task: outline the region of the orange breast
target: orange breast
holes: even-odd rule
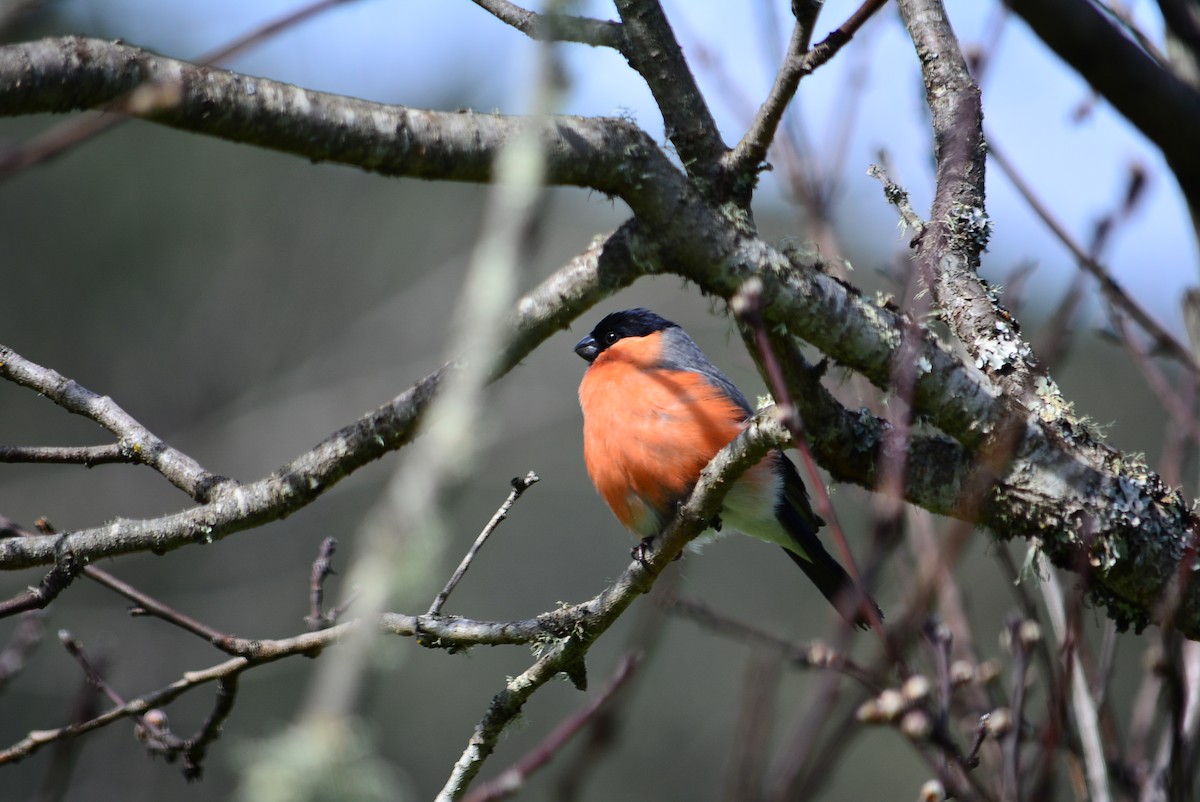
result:
[[[689,372],[661,370],[648,366],[635,349],[614,347],[600,355],[586,372],[579,391],[584,417],[584,452],[586,465],[595,486],[622,524],[644,536],[655,535],[674,513],[674,505],[685,497],[712,456],[741,431],[746,413],[698,374]]]

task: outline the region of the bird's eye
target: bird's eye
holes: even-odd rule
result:
[[[618,336],[616,332],[610,331],[605,334],[603,339],[606,345],[611,345],[618,340]]]

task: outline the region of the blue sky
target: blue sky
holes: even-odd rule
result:
[[[1070,113],[1090,96],[1086,85],[1043,48],[1018,19],[1006,24],[984,86],[985,114],[990,133],[1077,238],[1086,242],[1092,224],[1119,199],[1130,163],[1144,164],[1152,176],[1146,199],[1135,218],[1123,229],[1104,259],[1120,282],[1172,330],[1183,333],[1178,301],[1183,288],[1197,283],[1198,255],[1184,203],[1158,153],[1103,103],[1080,123]],[[316,89],[417,106],[435,106],[448,94],[465,94],[478,109],[520,112],[525,104],[522,76],[527,74],[531,49],[524,37],[500,24],[467,0],[358,0],[311,20],[232,62],[230,67]],[[803,124],[816,153],[832,153],[849,74],[860,69],[867,80],[844,158],[844,218],[869,238],[896,232],[895,218],[866,169],[883,146],[894,161],[896,177],[911,191],[917,210],[927,209],[933,183],[929,138],[915,56],[893,8],[888,7],[831,63],[806,80],[801,90]],[[773,15],[780,23],[771,42],[765,3],[722,3],[711,0],[675,0],[664,3],[728,142],[743,130],[746,114],[769,87],[769,66],[787,38],[788,2],[773,0]],[[174,56],[194,57],[306,3],[295,0],[67,0],[62,7],[74,28],[121,38]],[[1039,265],[1035,279],[1051,300],[1075,271],[1070,256],[1033,216],[997,169],[990,170],[988,208],[996,228],[985,266],[991,278],[1002,282],[1007,270],[1030,259]],[[659,137],[662,125],[646,87],[616,54],[575,44],[565,49],[572,88],[563,110],[574,114],[630,114]],[[968,44],[981,42],[998,4],[979,0],[949,0],[947,5],[960,40]],[[819,40],[858,6],[857,0],[828,0],[816,33]],[[1130,6],[1146,32],[1160,36],[1154,3],[1138,0]],[[609,3],[579,3],[577,12],[613,17]],[[773,192],[768,175],[764,198]]]

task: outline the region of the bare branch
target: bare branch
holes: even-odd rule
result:
[[[20,613],[43,609],[55,599],[74,581],[80,570],[80,565],[68,556],[50,570],[37,585],[30,587],[15,596],[0,602],[0,618],[12,616]]]
[[[600,713],[634,673],[641,660],[633,655],[627,655],[621,661],[605,689],[585,707],[561,723],[529,753],[495,779],[481,785],[467,797],[467,802],[485,802],[509,798],[519,791],[529,776],[540,769],[559,753],[574,736]]]
[[[1023,341],[995,295],[978,277],[979,258],[990,236],[991,224],[986,215],[984,199],[985,153],[980,92],[971,75],[940,0],[899,0],[899,6],[921,62],[927,103],[931,111],[938,182],[928,222],[916,240],[914,260],[944,320],[980,366],[995,382],[1020,398],[1032,390],[1034,361],[1031,348]]]
[[[83,570],[83,575],[134,602],[136,606],[131,610],[131,614],[153,616],[172,624],[205,640],[217,648],[230,654],[241,654],[247,649],[246,645],[238,639],[220,632],[184,614],[144,593],[94,565],[88,565]]]
[[[672,142],[688,174],[704,181],[711,180],[713,171],[727,150],[705,99],[699,90],[686,59],[658,0],[615,0],[627,40],[624,54],[629,63],[645,80],[663,116],[667,138]]]
[[[1193,352],[1136,302],[1112,276],[1109,270],[1089,254],[1083,246],[1064,226],[1040,198],[1009,157],[989,138],[989,156],[1009,179],[1028,205],[1054,235],[1075,257],[1077,266],[1096,279],[1102,293],[1107,301],[1124,312],[1154,339],[1156,349],[1169,355],[1194,374],[1200,375],[1200,366]]]
[[[616,22],[562,14],[541,14],[531,11],[506,0],[472,0],[479,6],[503,22],[537,41],[555,41],[580,43],[596,47],[607,47],[623,52],[626,44],[621,24]]]
[[[1083,743],[1087,781],[1091,798],[1100,802],[1108,802],[1111,798],[1101,737],[1095,700],[1090,695],[1087,679],[1078,660],[1072,660],[1071,665],[1072,674],[1070,681],[1071,701],[1076,717],[1080,737]],[[1068,630],[1062,589],[1056,574],[1049,566],[1042,565],[1041,571],[1046,578],[1040,585],[1054,633],[1061,646],[1068,643]]]
[[[750,624],[732,619],[697,600],[680,598],[672,595],[661,600],[669,612],[691,619],[701,626],[726,637],[778,653],[792,668],[836,671],[852,678],[869,690],[875,692],[882,690],[879,678],[873,675],[871,670],[859,665],[845,655],[820,642],[801,644],[790,642],[762,630]]]
[[[336,617],[323,611],[324,582],[331,575],[335,573],[332,567],[332,556],[337,546],[337,540],[332,537],[325,537],[321,543],[317,558],[314,559],[310,576],[310,614],[304,619],[311,632],[326,628],[336,622]]]
[[[11,569],[51,563],[64,554],[87,563],[101,557],[147,550],[168,551],[190,543],[211,543],[233,533],[285,515],[308,504],[349,473],[412,440],[423,413],[445,374],[446,368],[438,370],[389,403],[339,431],[274,474],[251,484],[224,488],[208,503],[188,510],[148,520],[118,520],[106,526],[53,536],[45,535],[0,540],[0,566]],[[2,352],[7,366],[15,355],[7,349]]]
[[[190,457],[171,447],[143,426],[107,396],[100,396],[53,370],[33,363],[0,344],[0,377],[34,390],[70,412],[92,419],[117,436],[121,454],[126,460],[150,466],[197,501],[207,501],[236,484],[233,480],[210,473]]]
[[[350,164],[382,174],[457,181],[490,181],[496,157],[505,144],[524,131],[535,137],[546,161],[546,180],[548,184],[586,186],[611,194],[626,195],[636,183],[655,195],[660,188],[647,177],[660,171],[678,173],[647,135],[627,120],[612,118],[553,117],[531,118],[464,112],[429,111],[376,103],[303,89],[285,83],[199,66],[110,41],[69,37],[0,47],[0,78],[14,77],[0,82],[0,114],[7,116],[98,107],[146,84],[149,88],[126,111],[133,116],[199,133],[287,152],[312,160]],[[38,80],[16,80],[16,75],[37,74]],[[0,174],[13,167],[0,158]]]
[[[151,85],[139,86],[131,95],[116,102],[107,114],[91,116],[58,125],[40,134],[31,141],[7,153],[0,162],[0,176],[44,162],[78,145],[123,123],[128,119],[122,112],[144,100],[147,96],[152,97],[161,88]],[[291,12],[276,20],[251,31],[198,60],[201,65],[209,65],[228,59],[301,22],[348,1],[344,0],[319,0],[310,5]],[[143,97],[135,97],[139,91]]]
[[[184,742],[181,749],[184,759],[184,775],[189,781],[199,779],[202,773],[202,765],[210,744],[219,737],[224,722],[232,712],[237,693],[239,674],[233,674],[228,677],[217,680],[217,686],[213,707],[197,734]]]
[[[901,226],[912,229],[918,237],[927,224],[916,212],[911,205],[908,192],[892,180],[884,166],[877,164],[871,164],[867,171],[867,175],[880,181],[883,185],[885,197],[889,203],[895,206],[901,217]]]
[[[135,459],[123,452],[119,443],[109,445],[65,447],[38,447],[0,446],[0,462],[9,463],[80,464],[90,468],[96,465],[116,463],[135,463]]]
[[[808,48],[810,30],[801,19],[795,25],[784,61],[777,74],[771,90],[758,112],[751,126],[736,147],[724,159],[725,169],[737,176],[755,171],[765,159],[784,112],[794,96],[802,79],[833,58],[871,16],[886,4],[887,0],[864,0],[861,6],[840,26],[814,47]]]
[[[507,497],[480,533],[443,589],[437,594],[426,615],[437,616],[450,594],[465,574],[479,551],[490,536],[507,517],[508,512],[525,491],[540,479],[535,472],[531,471],[523,478],[517,477],[510,481],[512,489]]]
[[[718,453],[704,470],[688,499],[680,507],[674,519],[647,550],[642,559],[634,561],[614,583],[594,599],[576,607],[587,616],[563,639],[555,642],[529,669],[507,682],[503,690],[494,697],[437,799],[444,802],[461,798],[505,729],[536,690],[559,673],[566,673],[581,690],[586,684],[584,660],[592,643],[609,628],[637,596],[648,591],[657,577],[679,555],[686,544],[706,529],[721,507],[722,500],[730,485],[742,472],[760,460],[769,450],[787,441],[788,433],[777,421],[760,415],[755,418],[740,435]]]
[[[126,718],[140,718],[150,711],[165,705],[192,689],[211,682],[226,680],[252,667],[291,656],[312,654],[353,630],[358,624],[348,624],[318,633],[308,633],[285,640],[262,640],[255,656],[236,657],[206,669],[186,672],[182,678],[161,689],[121,703],[99,715],[86,721],[58,728],[34,731],[18,742],[0,752],[0,765],[16,762],[30,756],[49,744],[76,737]]]

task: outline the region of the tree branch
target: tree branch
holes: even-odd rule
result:
[[[937,174],[936,190],[929,220],[916,238],[914,258],[922,280],[932,293],[941,315],[981,368],[998,384],[1021,398],[1032,389],[1034,360],[1030,347],[1021,338],[1007,315],[1001,315],[996,295],[978,278],[979,258],[990,236],[991,222],[987,219],[984,201],[985,152],[980,91],[971,76],[940,0],[897,0],[921,63],[927,103],[931,111]]]
[[[107,396],[100,396],[53,370],[33,363],[0,344],[0,377],[34,390],[70,412],[92,419],[117,436],[121,455],[126,461],[147,464],[197,501],[208,501],[217,493],[236,485],[233,480],[210,473],[190,457],[171,447],[143,426]]]
[[[123,453],[120,444],[92,446],[43,447],[0,446],[0,463],[11,463],[80,464],[90,468],[96,465],[116,463],[132,463],[138,461]]]
[[[511,797],[519,791],[530,775],[542,768],[585,726],[599,714],[633,674],[640,662],[640,658],[631,654],[623,658],[606,688],[585,707],[566,719],[548,735],[529,753],[494,779],[476,788],[467,798],[467,802],[490,802]]]
[[[182,129],[298,155],[315,162],[326,161],[353,165],[381,174],[443,180],[489,182],[496,157],[502,146],[523,131],[533,133],[545,157],[548,184],[584,186],[612,194],[624,194],[636,179],[652,192],[660,182],[647,180],[660,172],[677,173],[647,134],[626,120],[615,118],[552,117],[536,118],[413,109],[307,90],[275,81],[191,64],[118,43],[67,36],[0,47],[0,76],[12,77],[0,82],[0,113],[6,116],[94,108],[141,88],[122,109],[130,115]],[[0,175],[13,166],[0,158]]]
[[[66,556],[85,564],[101,557],[151,550],[161,553],[192,543],[211,543],[233,533],[276,519],[302,508],[354,470],[409,442],[415,436],[422,414],[445,374],[445,367],[433,373],[389,403],[339,431],[274,474],[249,485],[221,486],[208,503],[188,510],[147,520],[117,520],[105,526],[57,535],[44,535],[0,540],[0,567],[8,570],[50,563]],[[6,365],[17,355],[5,348],[0,353]]]
[[[477,5],[503,22],[537,41],[571,42],[585,44],[595,47],[607,47],[623,52],[626,45],[624,32],[620,23],[609,21],[562,14],[541,14],[531,11],[506,0],[473,0]]]
[[[805,25],[806,20],[798,20],[794,28],[783,64],[777,73],[771,90],[748,130],[733,150],[725,155],[723,167],[735,177],[744,177],[756,172],[765,159],[783,115],[795,94],[802,79],[833,58],[875,12],[886,4],[887,0],[865,0],[861,6],[840,26],[814,47],[808,48],[811,29]]]
[[[1099,93],[1163,152],[1193,210],[1200,208],[1200,150],[1195,147],[1195,132],[1200,129],[1200,92],[1161,65],[1122,33],[1095,5],[1085,0],[1007,0],[1008,4],[1055,53],[1074,69]]]
[[[705,99],[696,84],[694,77],[658,0],[616,0],[616,5],[623,22],[628,44],[624,54],[630,65],[646,82],[664,119],[666,135],[675,148],[688,174],[700,178],[702,183],[711,181],[718,161],[727,150]]]

